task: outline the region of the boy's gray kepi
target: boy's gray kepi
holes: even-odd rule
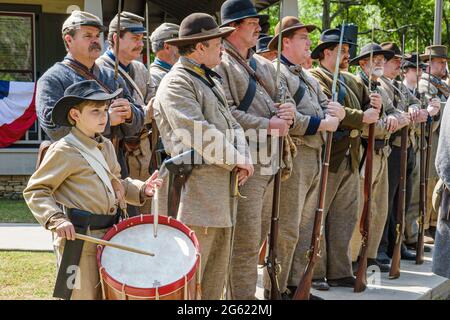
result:
[[[178,46],[182,46],[212,39],[217,38],[223,38],[228,36],[236,28],[227,27],[219,28],[219,27],[213,17],[207,14],[203,13],[193,13],[185,18],[180,24],[179,37],[174,39],[167,40],[165,43],[172,45]]]
[[[92,26],[96,27],[100,29],[100,31],[104,31],[108,29],[103,25],[103,24],[101,20],[96,16],[88,12],[78,11],[80,10],[74,10],[71,14],[64,22],[62,27],[62,31],[63,33],[66,29],[71,28],[71,29],[83,26]]]
[[[126,30],[132,33],[137,34],[145,34],[146,30],[143,24],[145,20],[144,18],[132,13],[126,11],[122,11],[120,15],[120,27],[121,31]],[[109,26],[109,32],[117,32],[118,26],[118,14],[112,19],[112,20]]]
[[[93,80],[87,80],[79,82],[73,84],[66,89],[63,97],[58,100],[54,106],[51,117],[53,122],[54,123],[61,126],[72,126],[68,120],[68,114],[70,109],[84,101],[108,101],[118,96],[122,92],[122,88],[117,89],[113,94],[109,94],[101,87],[97,81]]]

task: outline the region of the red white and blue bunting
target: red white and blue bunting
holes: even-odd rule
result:
[[[37,118],[35,108],[35,82],[24,82],[6,81],[0,80],[0,148],[8,146],[20,139],[33,124]]]

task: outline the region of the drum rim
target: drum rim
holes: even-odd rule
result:
[[[141,288],[127,285],[117,280],[107,272],[101,263],[102,256],[105,246],[101,245],[97,245],[97,262],[103,281],[117,290],[133,296],[139,296],[149,298],[171,294],[179,290],[185,285],[192,280],[200,263],[200,253],[198,240],[193,230],[192,230],[180,221],[166,216],[158,216],[158,224],[166,225],[173,227],[182,232],[192,241],[197,253],[196,261],[191,269],[186,276],[179,279],[173,282],[157,288]],[[153,215],[148,214],[137,216],[124,220],[110,228],[101,239],[108,241],[119,232],[134,226],[142,224],[153,223],[154,219]]]

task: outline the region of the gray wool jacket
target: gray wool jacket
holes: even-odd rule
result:
[[[71,127],[62,127],[54,124],[51,119],[51,114],[55,104],[64,94],[65,89],[74,83],[86,80],[72,69],[61,62],[58,62],[48,69],[44,74],[37,82],[36,99],[36,110],[41,126],[52,141],[56,141],[63,137],[70,132]],[[114,78],[114,71],[107,68],[94,65],[93,70],[94,75],[107,87],[112,91],[123,88],[123,97],[130,101],[133,115],[132,122],[121,124],[117,134],[119,138],[132,137],[139,133],[144,123],[144,113],[141,106],[134,103],[134,99],[132,98],[123,78],[119,76],[117,82]],[[103,135],[108,138],[111,136],[111,129],[108,123]],[[64,59],[71,59],[70,53]]]

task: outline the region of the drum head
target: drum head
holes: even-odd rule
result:
[[[128,286],[132,286],[138,288],[155,288],[167,285],[183,278],[193,269],[197,259],[197,251],[195,245],[188,236],[179,230],[168,225],[158,224],[158,235],[155,239],[153,235],[153,224],[147,223],[129,227],[114,235],[109,241],[119,243],[151,252],[155,254],[153,257],[134,253],[109,247],[105,247],[101,258],[101,263],[109,275],[118,281]]]

